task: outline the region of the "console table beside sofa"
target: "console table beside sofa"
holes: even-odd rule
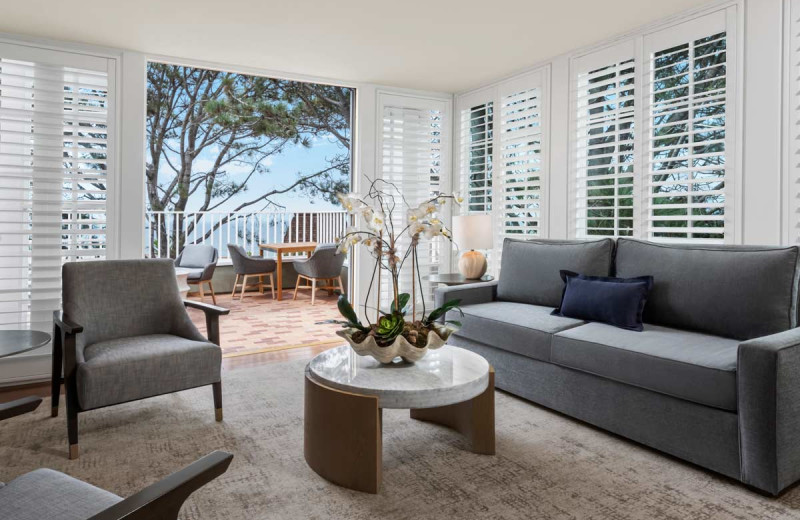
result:
[[[666,245],[621,238],[592,241],[504,241],[499,281],[436,289],[436,305],[459,297],[465,316],[448,315],[448,319],[459,319],[464,324],[448,343],[468,349],[486,358],[496,369],[496,387],[730,477],[773,495],[800,479],[800,330],[798,326],[798,247],[782,247]],[[644,329],[641,333],[549,314],[559,305],[563,287],[559,272],[562,268],[588,275],[630,277],[652,275],[655,281],[644,311]]]

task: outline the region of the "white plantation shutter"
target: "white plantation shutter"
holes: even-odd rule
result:
[[[382,128],[379,139],[381,157],[380,178],[395,185],[409,206],[414,207],[440,193],[442,175],[446,170],[445,142],[448,125],[446,103],[441,101],[390,95],[383,95],[379,106],[382,114]],[[422,278],[422,289],[417,285],[416,289],[418,303],[423,292],[428,312],[433,308],[433,289],[428,280],[429,275],[438,273],[443,254],[443,236],[432,240],[422,239],[418,248],[419,272]],[[381,308],[388,309],[392,293],[388,271],[383,273],[381,283]],[[406,226],[406,208],[398,197],[398,205],[392,216],[393,227],[398,232]],[[401,272],[400,292],[412,293],[410,256]],[[405,232],[399,239],[397,246],[398,254],[403,255],[411,240]],[[387,185],[379,183],[379,187],[389,192],[393,191]]]
[[[574,221],[571,227],[578,238],[597,236],[632,236],[634,225],[635,156],[637,87],[633,43],[627,43],[577,59],[573,65],[572,85],[573,113],[571,138],[572,174],[573,183],[571,200]]]
[[[646,151],[644,161],[645,237],[652,240],[669,241],[694,241],[720,243],[732,240],[733,177],[729,172],[730,151],[733,143],[729,126],[730,91],[728,79],[731,75],[725,11],[721,11],[675,28],[647,36],[644,44],[647,90],[644,129]]]
[[[495,190],[495,210],[499,233],[494,240],[499,259],[503,238],[536,238],[542,235],[544,176],[542,147],[544,110],[543,82],[540,72],[502,83],[499,88],[498,118],[499,122],[499,142],[497,186]]]
[[[502,82],[494,87],[459,97],[459,189],[466,199],[457,212],[463,215],[489,213],[493,215],[495,233],[493,251],[486,251],[490,272],[497,273],[500,265],[503,241],[505,237],[525,239],[547,236],[546,221],[547,163],[545,142],[549,68],[542,68]]]
[[[494,102],[490,100],[478,103],[460,110],[459,157],[459,164],[461,191],[464,196],[464,201],[461,208],[461,214],[470,214],[491,212],[492,206],[492,180],[494,121]]]
[[[63,262],[105,258],[106,251],[106,193],[109,171],[109,69],[114,61],[11,45],[0,45],[0,231],[0,328],[51,329],[53,311],[60,307],[61,287],[61,267]]]

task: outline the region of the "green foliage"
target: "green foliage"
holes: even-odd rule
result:
[[[352,306],[347,298],[344,294],[341,294],[338,299],[337,304],[338,309],[343,317],[347,320],[343,321],[330,320],[329,322],[342,324],[347,327],[357,329],[364,332],[370,331],[369,329],[363,325],[358,318]]]
[[[427,317],[423,319],[423,325],[429,325],[441,318],[448,312],[452,310],[457,310],[463,317],[463,312],[459,306],[461,300],[459,299],[447,301],[442,306],[431,311]],[[456,321],[450,321],[448,322],[460,327],[460,323]]]
[[[401,313],[403,316],[407,311],[407,307],[411,296],[407,293],[402,293],[398,295],[398,299],[399,309],[395,307],[394,301],[392,301],[389,314],[393,314],[397,312]]]

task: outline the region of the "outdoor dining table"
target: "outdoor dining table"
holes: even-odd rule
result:
[[[260,255],[263,257],[265,251],[272,251],[276,253],[277,271],[277,300],[282,300],[282,269],[283,255],[291,253],[305,253],[309,254],[315,250],[317,242],[288,242],[283,243],[259,244]]]

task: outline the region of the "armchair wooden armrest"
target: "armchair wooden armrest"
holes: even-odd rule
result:
[[[207,336],[209,341],[217,345],[220,345],[219,327],[219,316],[229,314],[230,310],[206,303],[188,300],[183,300],[184,305],[187,307],[198,309],[205,312]]]
[[[203,311],[206,315],[211,314],[218,316],[222,315],[226,315],[230,313],[230,309],[228,309],[214,305],[202,302],[190,300],[183,300],[183,304],[187,307],[194,308]]]
[[[53,320],[54,318],[54,324],[63,332],[67,334],[77,334],[83,332],[83,326],[75,323],[69,320],[65,319],[63,315],[63,311],[54,311]]]
[[[187,498],[195,491],[220,475],[226,472],[234,455],[220,451],[215,451],[173,474],[93,516],[88,520],[177,520],[180,509]]]

